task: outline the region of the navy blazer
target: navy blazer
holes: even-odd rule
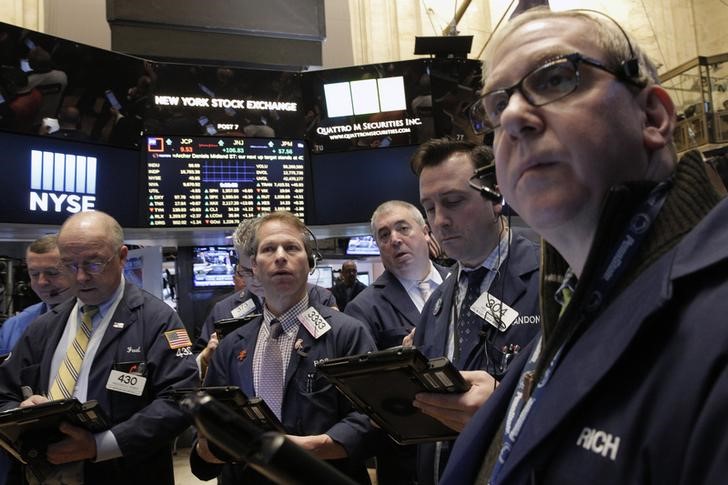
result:
[[[86,483],[125,484],[174,484],[171,454],[171,446],[173,439],[189,425],[189,420],[171,397],[169,392],[176,388],[195,387],[198,383],[197,366],[189,348],[173,350],[164,335],[166,331],[185,328],[176,313],[159,299],[127,282],[124,293],[113,315],[94,358],[89,376],[87,399],[97,400],[112,422],[112,431],[123,454],[121,458],[97,463],[85,462],[84,469]],[[46,312],[30,325],[17,344],[11,355],[0,368],[0,404],[4,409],[13,408],[22,400],[21,386],[29,386],[38,394],[47,394],[52,358],[76,300],[72,299]],[[145,362],[147,370],[147,382],[142,396],[135,396],[105,389],[113,365],[131,362]]]
[[[728,200],[723,201],[674,247],[633,280],[605,309],[570,347],[537,400],[500,474],[499,484],[555,484],[564,485],[589,483],[624,484],[724,484],[728,475],[728,436],[725,431],[728,420],[728,333],[724,316],[728,313],[728,228]],[[476,414],[458,438],[442,480],[443,485],[474,483],[490,442],[503,439],[496,432],[506,416],[508,405],[526,359],[524,355],[485,405]]]
[[[300,325],[296,339],[301,341],[300,350],[294,349],[287,370],[281,421],[287,433],[302,436],[326,433],[346,449],[349,458],[330,462],[355,480],[366,481],[366,469],[361,456],[363,441],[370,429],[369,419],[363,414],[353,411],[351,404],[326,378],[318,373],[314,365],[315,360],[359,354],[375,350],[374,342],[364,324],[327,306],[315,303],[311,304],[331,326],[331,330],[317,339],[313,338],[304,326]],[[206,386],[237,385],[249,396],[257,395],[253,386],[253,361],[259,329],[263,319],[262,315],[223,338],[215,353],[205,379]],[[219,473],[220,467],[202,462],[192,457],[193,471],[200,479],[210,479]],[[261,478],[248,475],[249,479]]]
[[[502,348],[511,344],[517,344],[523,349],[539,331],[540,318],[538,302],[539,268],[539,248],[537,244],[520,235],[513,229],[513,240],[509,249],[509,257],[501,264],[498,274],[490,286],[490,293],[519,312],[519,319],[505,331],[501,332],[483,319],[482,326],[486,335],[468,358],[467,363],[462,370],[485,370],[498,379],[502,378],[507,368]],[[446,355],[446,347],[448,336],[452,329],[450,321],[457,285],[457,272],[453,269],[450,276],[433,292],[423,310],[415,335],[415,345],[427,356],[431,358]]]
[[[513,233],[508,257],[500,266],[499,272],[490,287],[490,293],[519,312],[519,321],[513,322],[506,331],[500,331],[482,319],[483,334],[480,342],[473,350],[462,370],[485,370],[499,380],[506,374],[508,367],[502,348],[512,344],[525,348],[540,330],[540,319],[538,301],[540,250],[538,245],[512,229]],[[457,273],[454,269],[448,278],[433,292],[423,310],[421,320],[417,325],[414,344],[428,357],[432,358],[446,355],[447,338],[452,329],[450,323],[451,311],[457,287]],[[426,485],[435,483],[435,444],[425,443],[418,446],[417,473],[419,484]],[[439,471],[443,470],[448,454],[446,447],[440,455]]]
[[[357,319],[368,324],[379,350],[403,344],[402,340],[415,326],[420,318],[420,314],[407,292],[395,275],[386,269],[374,282],[347,304],[345,312]],[[450,269],[435,265],[436,270],[445,278]]]

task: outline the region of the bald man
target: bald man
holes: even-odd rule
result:
[[[43,315],[30,326],[0,370],[0,409],[31,406],[53,399],[76,397],[79,401],[97,400],[110,419],[111,429],[93,434],[82,428],[63,423],[60,428],[64,438],[48,445],[44,470],[63,483],[148,484],[174,484],[171,454],[172,440],[189,425],[186,417],[169,395],[174,388],[195,386],[198,382],[197,369],[184,326],[175,312],[160,300],[124,280],[123,269],[129,249],[123,244],[123,230],[112,217],[99,211],[74,214],[62,225],[57,242],[62,270],[76,281],[77,297],[55,307]],[[72,351],[81,348],[82,362],[73,364],[69,358]],[[31,388],[35,393],[26,399],[21,394],[21,385]],[[26,477],[38,479],[32,470],[26,470]],[[135,388],[127,384],[133,379],[139,385]]]

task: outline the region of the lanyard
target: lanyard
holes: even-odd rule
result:
[[[582,317],[596,314],[637,253],[641,244],[663,205],[672,182],[668,180],[660,183],[655,187],[630,220],[629,224],[619,244],[615,246],[602,272],[602,276],[596,281],[587,301]],[[498,478],[526,422],[560,360],[564,346],[558,350],[534,388],[531,384],[543,343],[542,336],[527,362],[518,385],[509,405],[501,449],[488,484],[495,485],[499,483]]]

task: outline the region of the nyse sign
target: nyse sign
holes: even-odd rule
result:
[[[31,176],[29,206],[30,211],[75,213],[95,209],[96,195],[97,158],[80,155],[57,153],[47,151],[31,150]]]
[[[96,197],[94,196],[81,196],[74,194],[61,194],[42,192],[36,192],[30,191],[30,211],[38,211],[47,212],[51,210],[58,213],[63,212],[76,213],[80,211],[87,211],[94,210]]]

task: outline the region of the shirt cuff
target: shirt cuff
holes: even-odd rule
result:
[[[196,361],[200,380],[202,381],[204,378],[202,370],[202,355],[200,352],[196,357]]]
[[[111,430],[107,430],[93,435],[96,443],[96,448],[97,452],[96,457],[92,462],[100,462],[121,457],[123,455],[118,445],[116,438]]]

